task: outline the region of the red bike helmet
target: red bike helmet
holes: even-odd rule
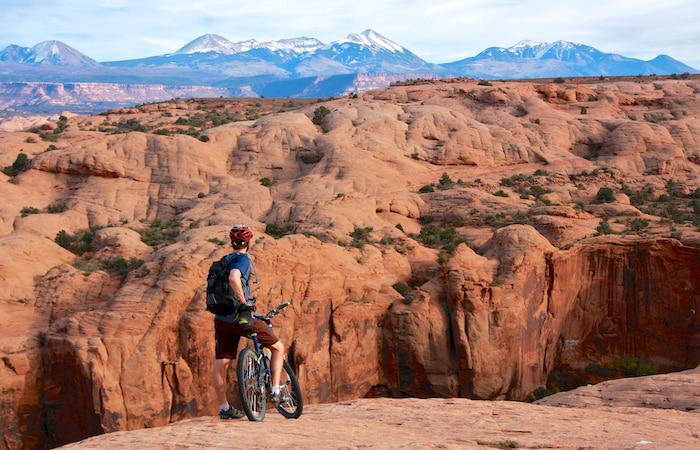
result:
[[[241,224],[236,224],[230,231],[229,236],[232,244],[236,247],[242,247],[246,245],[253,237],[253,233],[247,225]]]

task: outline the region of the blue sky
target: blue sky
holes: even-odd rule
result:
[[[446,62],[473,55],[490,46],[509,46],[522,39],[549,41],[561,39],[593,45],[601,50],[646,59],[665,53],[700,69],[700,2],[696,0],[659,0],[655,1],[607,0],[572,1],[528,0],[444,0],[437,2],[410,0],[300,0],[296,1],[182,0],[0,0],[0,47],[13,43],[29,46],[43,40],[59,39],[100,61],[133,58],[171,52],[203,33],[216,33],[235,41],[251,38],[266,40],[300,36],[316,37],[326,42],[340,38],[349,33],[371,28],[399,43],[431,62]]]

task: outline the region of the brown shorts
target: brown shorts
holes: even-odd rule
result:
[[[248,336],[249,332],[238,325],[220,320],[214,319],[215,327],[215,359],[235,359],[237,355],[237,350],[239,342],[241,336]],[[279,340],[272,330],[261,320],[255,319],[253,322],[253,332],[257,333],[259,344],[264,347],[269,347],[274,344]]]

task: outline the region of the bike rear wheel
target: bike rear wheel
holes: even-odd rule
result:
[[[237,370],[238,387],[241,400],[244,411],[247,417],[251,421],[262,421],[266,413],[266,397],[265,386],[261,374],[262,367],[255,352],[248,348],[244,348],[238,355]]]
[[[284,361],[284,368],[281,379],[280,390],[286,399],[275,406],[279,413],[288,419],[295,419],[301,416],[303,409],[303,402],[301,390],[296,376],[290,364],[286,361]]]

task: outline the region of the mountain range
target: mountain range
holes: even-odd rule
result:
[[[638,75],[684,73],[698,73],[695,69],[664,54],[647,61],[604,52],[587,45],[565,41],[545,42],[522,41],[510,47],[490,47],[476,55],[452,62],[437,64],[426,61],[399,44],[373,30],[369,29],[326,44],[310,36],[261,42],[255,39],[233,42],[220,35],[208,34],[198,37],[172,53],[129,60],[98,62],[60,41],[46,41],[31,47],[11,45],[0,52],[0,82],[108,82],[113,83],[211,86],[228,89],[231,95],[300,96],[332,96],[364,88],[381,87],[392,81],[409,78],[465,76],[488,79],[506,79],[552,77]]]

